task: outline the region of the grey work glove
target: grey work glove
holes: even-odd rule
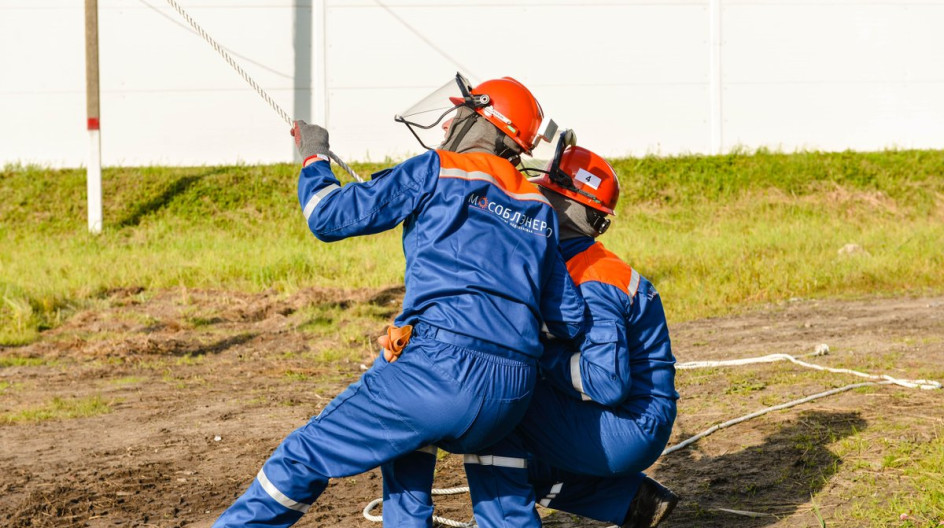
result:
[[[294,137],[296,146],[303,160],[307,160],[314,156],[321,156],[328,157],[329,149],[329,134],[327,130],[315,124],[309,124],[302,120],[298,120],[294,122],[291,133]]]

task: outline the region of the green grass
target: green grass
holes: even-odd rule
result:
[[[12,356],[10,357],[0,357],[0,368],[11,367],[28,367],[46,365],[50,365],[54,363],[50,360],[42,358],[19,357]]]
[[[40,406],[14,412],[0,414],[0,424],[32,423],[64,419],[89,417],[107,413],[111,411],[111,402],[104,401],[99,395],[82,398],[65,398],[54,397],[51,402]]]
[[[944,287],[944,151],[907,151],[779,154],[763,151],[725,155],[612,160],[622,182],[622,195],[613,227],[601,240],[657,285],[671,322],[717,315],[796,297],[806,298],[941,293]],[[120,288],[162,289],[172,287],[294,291],[307,286],[351,288],[391,286],[402,282],[403,262],[399,230],[324,245],[308,233],[295,196],[296,165],[185,168],[125,168],[104,170],[104,234],[93,236],[86,231],[84,171],[14,166],[0,171],[0,190],[6,198],[0,205],[0,346],[32,343],[42,331],[57,326],[74,312]],[[849,242],[860,245],[866,252],[842,256],[837,251]],[[376,164],[354,166],[361,175],[382,168]],[[193,326],[211,325],[212,319],[193,317]],[[316,330],[321,322],[313,316],[310,329]]]
[[[907,438],[907,428],[902,433],[903,438],[877,438],[864,432],[842,440],[837,447],[837,453],[844,459],[848,459],[857,477],[850,480],[852,485],[842,490],[843,499],[847,504],[842,513],[847,516],[852,526],[937,526],[944,523],[944,427],[938,425],[929,436]],[[855,464],[855,460],[865,451],[871,451],[873,456],[879,454],[880,464]],[[882,427],[887,434],[890,427]]]
[[[752,155],[737,154],[717,157],[649,158],[613,162],[621,176],[622,194],[616,233],[604,236],[604,242],[654,282],[665,300],[671,320],[722,314],[732,309],[797,297],[853,296],[859,295],[940,292],[944,283],[944,244],[944,153],[937,151],[893,151],[873,153],[820,153],[774,154],[762,151]],[[859,244],[866,252],[842,256],[837,252],[848,243]]]

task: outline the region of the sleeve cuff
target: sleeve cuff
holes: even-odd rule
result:
[[[326,155],[322,154],[315,154],[304,159],[303,163],[303,167],[307,167],[309,165],[318,161],[329,161],[329,159]]]

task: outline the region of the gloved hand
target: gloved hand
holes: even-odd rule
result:
[[[298,120],[294,122],[291,132],[295,139],[296,146],[301,156],[305,161],[314,156],[324,156],[327,160],[329,149],[329,135],[327,130],[315,124],[309,124],[302,120]]]

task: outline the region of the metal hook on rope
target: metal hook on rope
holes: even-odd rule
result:
[[[212,47],[220,54],[223,58],[279,115],[289,126],[293,125],[294,121],[285,110],[281,108],[269,94],[233,59],[231,55],[197,23],[175,0],[166,0],[171,7]],[[355,179],[360,182],[365,181],[333,152],[329,151],[327,156]]]

